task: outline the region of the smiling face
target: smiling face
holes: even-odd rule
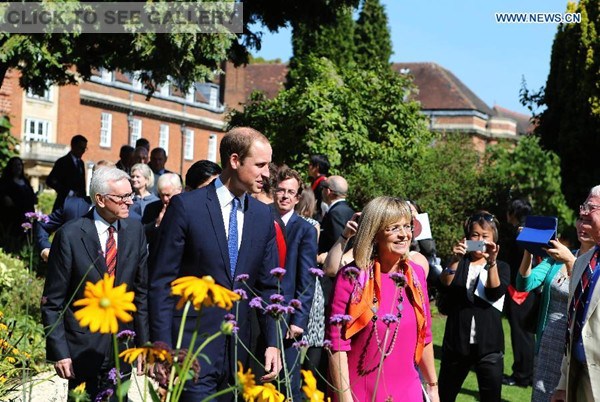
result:
[[[131,179],[133,188],[137,192],[139,193],[139,191],[146,188],[147,186],[147,180],[140,170],[134,170],[131,175]]]
[[[276,188],[274,192],[275,194],[275,204],[278,211],[282,216],[295,208],[299,201],[298,193],[300,186],[296,178],[290,178],[289,179],[283,180],[278,183]]]
[[[269,143],[261,140],[255,140],[252,144],[246,157],[242,161],[237,154],[232,154],[230,159],[231,165],[235,172],[233,176],[231,191],[238,197],[245,192],[252,193],[259,193],[263,187],[263,182],[269,178],[269,166],[272,156],[272,149]]]
[[[375,241],[378,254],[382,259],[393,256],[396,257],[408,255],[412,238],[412,227],[409,219],[402,219],[386,226],[378,231],[375,237]]]

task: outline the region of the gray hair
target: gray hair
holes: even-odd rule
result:
[[[152,188],[154,185],[154,175],[151,169],[147,164],[141,163],[137,163],[132,166],[131,171],[132,175],[135,170],[140,171],[141,174],[146,178],[147,182],[147,188]]]
[[[172,173],[163,173],[159,178],[157,182],[157,188],[159,191],[167,185],[171,185],[175,188],[182,189],[182,183],[180,178],[178,174]]]
[[[598,197],[600,197],[600,185],[595,185],[597,186],[592,187],[590,191],[589,196]]]
[[[101,167],[93,172],[90,185],[90,196],[93,204],[96,205],[96,201],[95,198],[96,194],[107,194],[110,190],[108,185],[112,182],[117,182],[123,180],[130,180],[130,176],[125,172],[115,167]]]

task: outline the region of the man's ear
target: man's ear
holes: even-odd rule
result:
[[[239,154],[235,153],[234,153],[230,155],[229,161],[230,167],[235,170],[237,170],[241,164],[241,161],[239,157]]]
[[[104,208],[105,206],[104,197],[100,194],[95,194],[95,204],[100,208]]]

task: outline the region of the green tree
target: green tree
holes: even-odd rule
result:
[[[269,100],[256,93],[242,112],[233,112],[230,125],[249,125],[258,129],[270,138],[274,151],[274,159],[278,162],[302,167],[311,153],[323,153],[328,155],[333,169],[338,172],[350,171],[360,165],[368,165],[377,160],[399,166],[414,159],[419,149],[429,143],[431,136],[426,127],[424,117],[420,114],[418,103],[405,100],[412,89],[412,83],[408,79],[389,70],[382,72],[365,71],[358,69],[338,69],[329,59],[308,57],[305,63],[299,66],[299,75],[303,79],[290,89],[280,92],[276,98]]]
[[[18,143],[18,139],[11,135],[10,132],[11,125],[7,116],[0,116],[0,172],[6,165],[6,164],[11,157],[19,155],[16,149]]]
[[[359,66],[365,69],[371,69],[379,65],[388,65],[392,52],[392,44],[388,24],[388,20],[385,8],[381,5],[379,0],[364,0],[360,14],[356,24],[354,41],[356,46],[355,60]]]
[[[600,10],[597,1],[582,0],[576,5],[570,2],[566,11],[581,13],[581,24],[560,24],[553,44],[550,71],[540,103],[547,108],[539,115],[539,124],[536,131],[541,137],[541,145],[557,153],[561,161],[563,191],[569,205],[574,208],[584,200],[590,187],[599,183],[600,167],[592,152],[600,147],[600,41],[598,35],[600,27]]]

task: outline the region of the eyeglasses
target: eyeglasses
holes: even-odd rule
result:
[[[585,214],[589,214],[599,208],[600,208],[600,205],[599,205],[586,202],[582,204],[581,204],[579,208],[580,213]]]
[[[493,214],[485,213],[480,213],[472,215],[469,219],[469,222],[476,222],[483,219],[489,222],[494,222],[496,218]]]
[[[398,234],[402,231],[405,235],[406,234],[412,233],[413,227],[414,226],[409,224],[405,224],[403,225],[396,225],[385,227],[384,230],[386,234]]]
[[[133,192],[128,194],[122,195],[108,194],[104,194],[103,196],[111,198],[114,202],[123,203],[127,202],[128,201],[132,201],[134,197],[135,193],[134,194]]]
[[[276,194],[280,195],[287,194],[292,198],[297,196],[298,195],[297,191],[289,189],[290,190],[288,190],[281,188],[276,188],[275,191]]]

